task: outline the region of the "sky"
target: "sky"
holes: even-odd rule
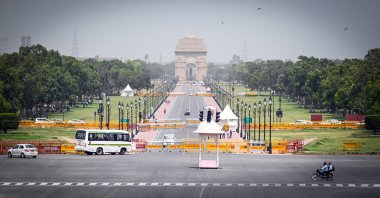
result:
[[[40,44],[49,49],[57,50],[64,55],[72,55],[74,31],[77,35],[79,57],[96,57],[127,59],[143,59],[146,53],[149,61],[166,63],[175,60],[174,50],[179,40],[187,35],[192,34],[202,39],[208,51],[207,56],[209,62],[228,63],[234,54],[241,56],[246,61],[261,59],[286,59],[295,60],[301,55],[335,59],[354,58],[363,58],[369,49],[380,48],[380,0],[236,0],[79,0],[0,0],[0,54],[5,53],[17,52],[20,45],[22,36],[31,36],[33,44]]]

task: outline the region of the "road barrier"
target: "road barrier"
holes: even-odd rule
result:
[[[35,146],[38,150],[38,153],[41,154],[59,154],[61,153],[61,149],[62,143],[59,141],[30,141],[25,140],[21,141],[0,141],[0,154],[7,154],[8,149],[9,149],[17,144],[31,144]]]

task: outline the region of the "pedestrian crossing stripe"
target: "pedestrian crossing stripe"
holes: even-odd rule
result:
[[[284,184],[278,183],[182,183],[160,182],[133,182],[135,183],[130,182],[126,183],[118,182],[113,183],[111,182],[98,182],[100,183],[92,182],[0,182],[0,187],[3,186],[131,186],[150,187],[148,186],[155,187],[170,187],[175,186],[179,187],[186,186],[200,186],[225,187],[223,186],[232,187],[292,187],[335,187],[358,188],[380,188],[380,184],[372,184],[364,183],[366,184],[358,183],[355,184],[351,183],[348,184],[338,183],[282,183]]]

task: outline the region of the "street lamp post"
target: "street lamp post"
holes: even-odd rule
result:
[[[120,118],[121,108],[121,104],[119,100],[118,107],[118,128],[120,131],[121,126],[120,128]]]
[[[132,126],[129,127],[132,132],[132,136],[133,134],[133,101],[131,101],[130,104],[131,111],[130,112],[130,122],[131,124],[130,125]]]
[[[126,117],[128,121],[127,122],[127,130],[129,130],[130,121],[129,116],[129,105],[128,102],[126,108],[127,106],[127,117]]]
[[[253,106],[254,110],[254,141],[256,141],[256,109],[257,105],[256,107],[256,101]]]
[[[266,106],[267,102],[265,97],[263,102],[263,106],[264,116],[263,114],[264,122],[264,139],[263,137],[265,145],[266,147]]]
[[[270,121],[269,119],[270,124],[269,133],[269,147],[268,145],[269,154],[272,154],[272,145],[271,138],[272,126],[271,111],[272,102],[272,98],[271,95],[268,102],[269,104],[269,117]]]
[[[138,119],[137,115],[138,109],[137,110],[138,106],[136,98],[135,101],[135,121],[136,125],[135,126],[136,136],[138,132],[137,131],[137,125]]]
[[[248,141],[252,140],[251,139],[251,133],[250,135],[251,129],[251,105],[249,105],[248,108],[249,115],[248,118],[249,116],[248,120],[249,128],[248,137]]]
[[[147,112],[146,111],[147,107],[146,109],[147,97],[148,96],[144,96],[143,103],[144,107],[143,114],[143,118],[146,119],[147,119],[146,116]]]
[[[244,105],[243,99],[240,104],[241,110],[240,108],[241,116],[241,120],[240,118],[241,124],[240,133],[240,137],[242,137],[242,135],[243,129],[242,131],[243,127],[243,113],[244,107],[243,103]]]
[[[138,103],[138,108],[139,106],[138,110],[139,109],[138,113],[139,117],[139,123],[141,123],[141,99],[139,96]]]
[[[99,116],[100,126],[99,126],[102,131],[103,123],[103,115],[104,117],[103,112],[103,100],[100,96],[99,105],[99,113],[98,111]]]
[[[261,104],[262,106],[261,101],[259,101],[258,104],[258,109],[259,123],[259,131],[258,140],[260,143],[261,135]]]
[[[121,112],[122,116],[122,123],[121,121],[122,131],[124,128],[123,129],[124,125],[123,122],[124,124],[124,106],[122,101],[121,108],[122,114]]]
[[[107,129],[109,129],[110,125],[109,127],[110,123],[110,112],[111,114],[110,107],[110,99],[108,96],[106,101],[107,103],[107,115],[108,113],[107,118]]]
[[[236,108],[237,116],[239,116],[239,98],[237,98]],[[239,125],[240,120],[239,122],[240,119],[238,119],[237,133],[238,132],[239,134],[240,123]]]
[[[244,125],[245,123],[244,128],[244,139],[248,140],[246,139],[248,139],[247,134],[247,129],[246,131],[247,126],[246,128],[247,124],[247,118],[246,120],[247,116],[246,118],[247,103],[245,103],[244,106]]]

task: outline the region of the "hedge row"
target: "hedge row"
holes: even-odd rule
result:
[[[18,114],[16,113],[0,113],[0,130],[4,131],[6,134],[9,129],[16,129],[18,128],[20,119]]]

